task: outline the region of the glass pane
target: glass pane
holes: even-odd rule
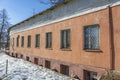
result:
[[[85,41],[84,45],[85,49],[99,49],[99,25],[91,25],[93,26],[85,27],[84,32],[84,37]]]
[[[89,37],[90,33],[90,28],[88,27],[86,27],[84,31],[84,36],[85,42],[84,46],[86,50],[87,49],[91,47],[89,46],[90,44],[90,38],[89,40],[90,36]]]
[[[70,30],[67,30],[66,39],[67,39],[66,42],[66,47],[69,48],[70,48]]]
[[[95,27],[91,27],[91,48],[94,49],[99,49],[99,27],[97,26],[93,26]]]

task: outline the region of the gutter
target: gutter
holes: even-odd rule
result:
[[[109,5],[108,7],[108,9],[109,13],[108,11],[109,19],[109,33],[110,39],[109,37],[110,42],[109,40],[110,44],[110,62],[111,70],[115,70],[115,53],[114,40],[114,32],[113,19],[112,9]]]

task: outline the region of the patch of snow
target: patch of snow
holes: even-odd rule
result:
[[[0,78],[2,78],[2,80],[76,80],[72,78],[69,78],[71,77],[61,75],[55,72],[40,66],[38,66],[32,63],[25,61],[24,60],[11,57],[3,53],[0,53]],[[7,74],[5,74],[6,70],[6,60],[8,60],[8,70]]]

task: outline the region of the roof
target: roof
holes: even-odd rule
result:
[[[70,1],[73,1],[71,0],[65,0],[63,1],[58,3],[50,8],[49,8],[44,11],[30,17],[16,24],[12,26],[8,29],[8,32],[14,27],[21,24],[34,18],[38,16],[38,15],[42,15],[47,12],[51,10],[54,10],[55,8],[64,4],[66,4]]]
[[[91,4],[89,0],[85,0],[87,1],[82,0],[80,0],[82,3],[82,1],[84,1],[84,3],[83,5],[83,3],[80,4],[84,7],[81,7],[79,5],[79,9],[77,9],[77,11],[71,13],[71,12],[68,14],[67,15],[65,18],[68,17],[66,18],[71,18],[75,16],[79,16],[85,14],[99,10],[104,9],[104,7],[107,8],[108,6],[112,6],[111,7],[115,4],[113,3],[116,3],[116,5],[118,4],[115,2],[119,2],[118,5],[119,3],[120,5],[120,1],[118,0],[90,0],[93,1]],[[11,29],[18,26],[19,25],[20,25],[26,22],[31,20],[32,19],[33,19],[39,16],[40,15],[44,15],[46,13],[50,13],[48,11],[54,10],[55,9],[59,7],[65,5],[63,4],[71,3],[68,1],[72,1],[71,2],[75,0],[64,0],[64,1],[59,3],[54,6],[52,6],[52,7],[48,9],[33,16],[19,23],[14,25],[9,28],[8,32],[10,32]],[[86,2],[88,4],[90,5],[84,6]],[[76,0],[78,1],[79,1],[79,0]],[[62,20],[61,18],[60,20]],[[75,7],[76,9],[76,6]],[[74,14],[76,15],[73,15]],[[64,17],[63,18],[64,20]]]

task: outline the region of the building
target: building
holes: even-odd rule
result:
[[[120,62],[119,64],[120,56],[120,46],[119,48],[120,40],[120,26],[120,14],[120,1],[118,0],[65,0],[65,1],[47,10],[21,22],[13,26],[9,29],[10,35],[10,44],[11,42],[10,49],[10,55],[20,58],[26,59],[26,60],[45,67],[54,70],[63,74],[71,76],[76,75],[82,80],[95,80],[95,78],[100,76],[103,75],[106,69],[115,70],[120,70]]]

